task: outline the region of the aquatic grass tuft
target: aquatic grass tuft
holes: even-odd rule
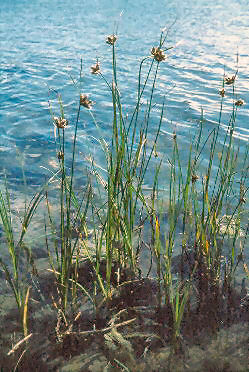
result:
[[[9,255],[9,263],[6,263],[0,256],[0,265],[5,274],[5,277],[14,295],[19,313],[24,335],[25,338],[28,334],[28,304],[30,291],[30,287],[26,279],[26,272],[32,269],[33,264],[32,253],[26,246],[24,242],[24,239],[32,218],[43,196],[43,192],[42,191],[32,197],[27,209],[25,205],[25,213],[22,222],[22,227],[18,241],[16,242],[14,235],[10,196],[7,184],[5,181],[5,194],[0,189],[0,217],[3,228],[5,241],[6,239]]]
[[[69,292],[70,289],[74,300],[76,300],[76,287],[80,285],[77,284],[77,268],[79,256],[79,252],[77,244],[82,232],[87,236],[87,230],[85,226],[85,220],[89,202],[90,192],[90,188],[87,189],[86,202],[86,209],[82,213],[82,203],[77,199],[73,188],[77,134],[81,108],[82,107],[89,109],[91,108],[92,102],[86,95],[80,94],[78,103],[78,107],[73,139],[71,163],[68,175],[68,170],[66,165],[67,157],[65,143],[65,132],[66,126],[57,126],[55,136],[56,140],[58,138],[57,142],[58,150],[57,155],[59,163],[59,172],[56,177],[60,184],[60,229],[58,237],[54,222],[51,212],[49,202],[47,196],[47,206],[49,221],[53,237],[55,258],[49,247],[47,238],[47,248],[52,269],[57,279],[59,293],[60,295],[61,311],[65,312],[67,308]],[[67,121],[64,116],[64,109],[61,96],[58,92],[54,92],[56,95],[61,117],[63,121]],[[72,235],[76,228],[77,221],[80,221],[79,233],[75,242],[72,241]],[[54,118],[52,105],[50,102],[50,110],[52,118]],[[82,69],[82,60],[79,79],[81,81]]]
[[[77,270],[80,264],[81,254],[91,263],[95,278],[92,284],[96,297],[99,289],[105,299],[111,301],[114,283],[120,284],[124,281],[132,280],[140,275],[139,260],[141,252],[141,240],[134,245],[138,224],[142,229],[145,222],[150,220],[151,230],[151,246],[156,267],[157,285],[157,304],[159,308],[165,303],[171,307],[173,318],[172,332],[176,350],[180,335],[180,331],[185,309],[190,300],[193,285],[198,289],[198,306],[203,309],[203,302],[206,295],[212,295],[218,287],[227,288],[227,282],[232,283],[239,261],[238,257],[243,253],[237,249],[245,198],[245,173],[242,177],[239,202],[229,206],[232,210],[226,224],[226,228],[221,229],[221,224],[227,214],[229,197],[233,192],[233,184],[239,179],[235,177],[239,151],[234,147],[233,138],[237,109],[243,104],[242,100],[234,100],[231,115],[225,136],[221,136],[222,113],[225,96],[224,85],[231,85],[234,93],[237,72],[231,78],[224,76],[220,92],[221,100],[218,125],[206,139],[202,140],[204,118],[201,114],[199,130],[189,148],[187,167],[183,170],[181,154],[175,132],[172,137],[172,157],[169,161],[170,169],[169,189],[168,226],[164,234],[164,243],[162,243],[163,230],[160,226],[160,214],[157,210],[158,188],[159,177],[162,161],[159,159],[155,170],[150,204],[142,188],[148,168],[155,155],[166,103],[162,104],[160,117],[153,141],[148,145],[149,125],[154,103],[154,96],[160,63],[166,59],[165,52],[173,47],[165,48],[167,32],[162,31],[158,46],[151,49],[151,55],[142,60],[139,67],[137,95],[137,100],[130,118],[123,114],[123,105],[118,82],[118,60],[116,54],[116,35],[109,36],[106,41],[111,47],[112,71],[112,81],[108,82],[100,70],[99,60],[90,70],[104,80],[112,100],[112,138],[107,142],[101,135],[97,140],[103,152],[106,164],[104,168],[89,157],[90,171],[91,175],[84,203],[79,202],[73,189],[75,149],[81,109],[91,109],[93,102],[85,95],[80,93],[79,106],[75,129],[70,176],[67,175],[65,152],[65,135],[66,125],[56,125],[59,149],[58,156],[60,167],[60,197],[61,203],[60,234],[59,239],[54,229],[54,237],[57,266],[52,265],[58,279],[64,309],[66,309],[69,289],[74,282],[74,296],[76,302],[76,287],[81,289],[98,308],[97,302],[91,294],[79,284]],[[182,240],[178,278],[173,273],[172,261],[175,256],[175,242],[177,226],[182,223]],[[232,246],[224,268],[224,246],[228,241],[231,224],[235,224],[233,237],[229,242]],[[200,161],[203,151],[209,148],[209,160],[206,169],[200,168]],[[93,220],[93,249],[89,249],[88,228],[87,220]],[[61,120],[66,121],[61,97],[57,93]],[[72,245],[72,231],[78,224],[77,220],[81,220],[77,238]],[[86,110],[85,114],[89,114],[99,132],[97,120],[92,110]],[[94,189],[98,190],[100,201],[97,207],[94,195]],[[143,107],[141,103],[144,96],[148,97],[147,106]],[[86,207],[82,215],[81,210],[83,203]],[[78,90],[77,82],[73,80],[74,84]],[[52,218],[48,208],[50,223]],[[75,209],[71,210],[72,202]]]

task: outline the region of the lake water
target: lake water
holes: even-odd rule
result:
[[[176,131],[182,153],[188,150],[190,141],[197,132],[202,108],[205,118],[203,137],[207,135],[218,123],[220,100],[218,92],[221,87],[224,70],[227,75],[233,75],[237,68],[237,53],[239,70],[236,92],[238,97],[247,103],[238,110],[236,127],[234,135],[235,143],[240,145],[241,162],[249,141],[249,95],[248,86],[249,52],[249,5],[247,0],[232,1],[210,0],[172,0],[166,1],[130,0],[93,0],[88,2],[81,0],[0,0],[0,30],[1,34],[0,55],[0,177],[6,173],[11,189],[20,191],[23,180],[22,163],[29,187],[40,186],[56,167],[54,132],[48,102],[54,96],[49,93],[49,89],[55,89],[61,93],[65,108],[65,113],[71,124],[67,138],[70,146],[78,100],[78,93],[73,86],[70,76],[78,78],[81,58],[83,59],[83,69],[82,90],[95,102],[93,113],[99,124],[101,132],[107,139],[111,134],[111,98],[104,81],[90,73],[90,67],[99,59],[103,74],[111,81],[111,49],[105,42],[106,36],[118,30],[117,54],[118,58],[119,82],[125,113],[130,114],[136,98],[137,80],[139,62],[144,56],[149,55],[152,47],[158,44],[161,29],[172,24],[167,43],[168,47],[182,41],[168,56],[167,61],[160,64],[160,75],[156,92],[157,103],[161,103],[166,94],[166,112],[162,127],[158,151],[165,160],[163,167],[167,168],[167,160],[172,148],[172,133]],[[86,112],[81,115],[78,139],[78,161],[82,167],[82,183],[86,176],[83,171],[86,155],[93,154],[96,161],[100,163],[103,156],[99,144],[91,137],[99,135],[90,116]],[[224,134],[231,112],[232,95],[228,93],[223,110]],[[160,109],[153,119],[150,131],[154,133]],[[162,182],[161,187],[168,187]],[[207,160],[204,153],[203,162]]]

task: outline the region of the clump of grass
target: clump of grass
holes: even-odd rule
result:
[[[166,37],[162,32],[158,48],[149,56],[143,59],[139,68],[137,100],[130,121],[123,115],[122,104],[118,85],[117,74],[116,45],[117,37],[111,36],[107,39],[112,55],[112,82],[107,81],[101,71],[99,62],[91,68],[93,73],[103,78],[111,94],[113,111],[112,139],[109,144],[102,138],[98,139],[106,160],[106,178],[98,171],[98,166],[91,160],[92,172],[96,175],[95,182],[96,187],[102,188],[102,204],[97,213],[91,191],[88,193],[85,211],[82,215],[75,205],[80,205],[74,197],[73,186],[75,151],[77,131],[81,108],[90,109],[93,102],[84,94],[80,92],[79,108],[76,122],[72,155],[71,172],[68,179],[66,175],[65,158],[65,132],[67,128],[62,101],[58,94],[58,99],[60,110],[60,118],[54,116],[51,108],[51,112],[58,138],[61,188],[60,195],[61,204],[60,213],[60,252],[57,245],[55,249],[57,264],[53,269],[58,275],[65,309],[66,307],[67,290],[71,272],[73,256],[76,249],[76,243],[72,249],[70,232],[72,219],[71,204],[74,200],[74,215],[80,218],[82,228],[87,215],[90,203],[93,212],[91,217],[94,221],[94,225],[101,226],[98,232],[94,227],[95,245],[95,262],[89,252],[86,239],[80,239],[80,243],[94,267],[98,284],[106,298],[111,298],[112,267],[117,263],[118,267],[118,276],[121,277],[130,270],[135,276],[137,271],[138,249],[134,247],[134,231],[137,226],[137,219],[141,210],[146,209],[146,218],[150,217],[151,213],[142,190],[144,178],[157,143],[164,112],[164,103],[162,106],[160,118],[152,146],[148,147],[148,130],[153,103],[154,92],[160,63],[163,59],[158,57],[164,54],[163,49]],[[153,88],[149,88],[149,101],[145,114],[141,109],[141,101],[144,95],[148,93],[146,89],[151,80]],[[106,264],[105,279],[100,275],[100,261],[104,255]],[[87,110],[98,127],[97,121],[91,110]],[[145,67],[147,71],[144,82],[142,78],[142,71]],[[145,115],[145,122],[140,123],[141,114]],[[85,226],[84,236],[87,236],[87,227]],[[73,81],[77,88],[77,82]]]
[[[31,252],[26,246],[24,242],[24,238],[32,218],[39,204],[42,197],[42,191],[35,195],[34,195],[29,204],[28,208],[25,207],[25,214],[22,221],[22,227],[18,241],[15,240],[12,220],[12,216],[10,196],[6,181],[5,186],[5,193],[0,190],[0,214],[1,222],[3,227],[4,237],[7,244],[9,255],[9,259],[7,264],[0,256],[0,265],[5,274],[5,277],[14,295],[18,310],[20,315],[20,318],[25,338],[28,334],[28,304],[30,292],[30,287],[26,280],[26,272],[28,272],[32,266],[32,261],[33,263]]]
[[[234,145],[233,135],[238,107],[237,100],[232,107],[230,119],[221,147],[221,152],[218,151],[218,141],[223,140],[220,131],[224,95],[222,93],[218,126],[214,129],[206,140],[202,143],[202,136],[203,116],[200,121],[200,130],[194,142],[190,145],[187,169],[183,171],[176,135],[173,136],[173,154],[170,162],[171,168],[169,203],[169,226],[165,233],[165,249],[162,245],[159,235],[159,222],[157,216],[155,224],[152,228],[156,237],[154,248],[155,259],[157,267],[157,275],[165,293],[165,302],[171,304],[173,319],[174,350],[177,350],[175,342],[179,335],[181,322],[184,316],[185,306],[189,303],[187,312],[190,311],[190,297],[191,289],[197,291],[196,300],[196,313],[205,318],[207,322],[215,328],[220,328],[221,314],[226,312],[229,318],[233,305],[231,295],[236,270],[243,261],[243,248],[245,243],[240,236],[242,230],[246,231],[246,225],[242,226],[242,216],[247,212],[245,194],[248,190],[245,185],[248,174],[248,166],[242,173],[240,177],[236,174],[239,150]],[[178,279],[174,276],[174,281],[179,282],[172,293],[172,259],[174,255],[175,246],[176,226],[182,219],[182,244],[177,273]],[[201,154],[206,145],[210,147],[208,165],[201,176],[198,170]],[[221,222],[226,216],[228,206],[232,210],[230,215],[226,220],[225,229],[221,230]],[[237,192],[237,196],[232,205],[227,201]],[[242,184],[242,191],[235,191],[236,183]],[[244,156],[244,165],[248,160],[247,150]],[[218,152],[218,167],[215,163],[215,156]],[[223,86],[227,81],[223,79]],[[224,306],[224,295],[226,304]]]
[[[77,244],[81,233],[87,235],[87,231],[85,225],[86,214],[88,209],[89,200],[91,193],[90,187],[87,190],[85,196],[86,203],[85,210],[82,212],[82,205],[76,197],[74,191],[74,178],[75,158],[77,135],[78,127],[80,116],[81,107],[90,108],[91,102],[86,95],[80,94],[79,100],[73,140],[72,150],[71,165],[68,170],[66,163],[67,157],[65,143],[65,132],[68,125],[68,121],[65,117],[64,109],[61,95],[57,92],[55,92],[58,102],[60,114],[59,118],[54,115],[51,103],[50,108],[52,118],[54,125],[54,132],[58,147],[57,154],[59,165],[59,172],[55,175],[60,184],[60,229],[58,237],[54,221],[51,212],[48,197],[46,198],[49,221],[52,231],[54,246],[55,260],[49,246],[46,238],[51,267],[56,276],[62,309],[66,311],[68,300],[68,290],[72,289],[72,298],[75,299],[75,295],[77,283],[77,267],[79,255]],[[75,242],[72,241],[72,233],[75,228],[78,221],[80,222],[79,226],[80,232]],[[82,62],[81,60],[80,79],[82,74]]]

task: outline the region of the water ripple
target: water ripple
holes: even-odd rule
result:
[[[249,10],[247,2],[242,0],[236,2],[216,0],[183,1],[178,0],[170,1],[159,9],[159,3],[146,0],[139,0],[134,3],[129,0],[94,0],[84,7],[81,0],[58,2],[54,0],[12,1],[2,0],[0,26],[1,30],[0,85],[0,172],[7,168],[13,179],[21,176],[17,166],[11,160],[17,149],[24,153],[30,177],[42,182],[44,178],[44,172],[40,167],[53,162],[55,157],[53,126],[47,100],[51,99],[54,114],[59,116],[60,112],[56,99],[48,89],[55,90],[62,94],[65,113],[70,122],[67,139],[69,145],[76,116],[79,89],[89,95],[95,103],[93,112],[99,124],[100,133],[87,112],[83,112],[80,119],[78,144],[84,159],[92,148],[97,159],[103,158],[99,144],[91,138],[103,135],[107,139],[111,137],[112,114],[111,95],[102,79],[90,74],[90,66],[99,58],[102,70],[107,79],[111,82],[111,50],[105,42],[105,36],[115,31],[118,23],[119,38],[117,48],[119,83],[124,111],[130,118],[136,100],[137,80],[140,58],[149,54],[152,46],[157,44],[161,28],[170,25],[177,18],[169,36],[168,45],[173,45],[181,39],[183,43],[167,55],[166,63],[160,65],[160,74],[155,93],[155,105],[150,132],[151,137],[160,117],[161,104],[166,96],[166,117],[163,122],[161,141],[170,140],[173,132],[177,133],[183,145],[191,140],[196,133],[203,110],[205,116],[204,135],[208,134],[218,123],[220,104],[220,97],[218,92],[222,85],[223,74],[233,74],[237,68],[236,55],[239,54],[239,69],[236,95],[247,103],[238,110],[234,139],[241,144],[243,152],[249,139],[248,128],[248,114],[249,94],[248,90],[249,40],[248,26]],[[224,104],[221,130],[225,133],[231,116],[232,92],[228,87]],[[79,75],[80,58],[83,58],[83,76],[80,87],[74,88],[71,78],[77,79]],[[163,145],[161,149],[163,156],[167,157],[172,147]],[[145,65],[143,71],[143,77],[149,65]],[[123,9],[123,16],[119,16]]]

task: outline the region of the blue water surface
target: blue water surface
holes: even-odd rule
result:
[[[166,173],[168,165],[167,159],[172,149],[172,133],[176,132],[182,154],[188,153],[189,144],[198,131],[202,109],[205,117],[203,137],[207,136],[217,125],[219,115],[220,99],[218,92],[221,87],[224,72],[230,76],[237,70],[237,57],[239,70],[236,93],[246,103],[238,111],[234,139],[240,147],[241,164],[249,138],[248,110],[249,100],[248,84],[249,62],[249,5],[247,0],[185,0],[152,1],[146,0],[91,0],[1,0],[0,10],[0,175],[6,173],[13,188],[23,182],[22,163],[26,175],[27,183],[34,186],[41,185],[56,167],[54,130],[48,101],[55,102],[54,90],[62,95],[65,113],[71,125],[67,132],[67,147],[70,149],[77,109],[79,92],[72,83],[71,77],[78,78],[81,58],[83,62],[83,75],[81,92],[86,93],[95,103],[92,111],[99,125],[98,131],[87,110],[81,114],[78,137],[78,162],[84,169],[85,159],[91,152],[96,162],[103,164],[103,154],[97,139],[103,135],[106,139],[110,138],[112,121],[111,96],[105,83],[100,77],[91,74],[90,67],[99,59],[102,71],[107,80],[111,81],[111,49],[105,42],[106,36],[114,32],[118,34],[117,50],[119,85],[125,113],[130,115],[136,99],[137,79],[140,59],[150,53],[151,48],[158,44],[160,33],[164,27],[171,27],[166,46],[180,44],[169,52],[167,60],[160,65],[160,74],[155,94],[157,106],[149,129],[152,139],[160,114],[160,105],[166,96],[166,111],[157,152],[164,159],[163,166]],[[231,112],[232,90],[230,86],[223,108],[222,129],[225,133]],[[59,115],[59,106],[53,105],[54,114]],[[203,163],[207,162],[208,153],[203,152]],[[149,177],[154,173],[152,166]]]

